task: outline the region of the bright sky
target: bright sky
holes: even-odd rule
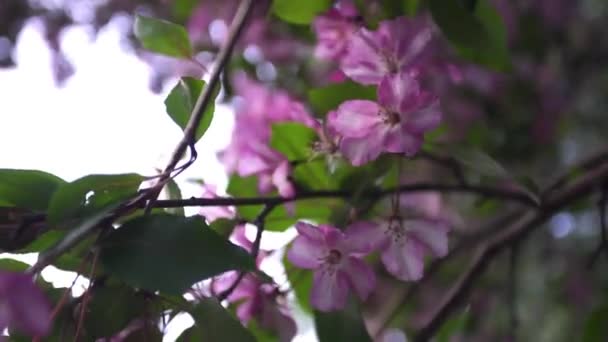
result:
[[[33,20],[20,32],[15,53],[17,68],[0,70],[0,144],[3,148],[0,154],[0,168],[35,169],[46,171],[70,181],[92,173],[109,174],[135,172],[145,175],[153,175],[155,168],[163,168],[182,134],[181,129],[166,115],[163,100],[173,84],[166,84],[163,94],[153,94],[148,87],[150,68],[122,47],[120,42],[130,23],[124,20],[114,20],[93,40],[85,27],[70,28],[62,36],[61,43],[68,57],[74,64],[76,72],[61,89],[56,87],[50,66],[50,53],[41,35],[40,24]],[[181,175],[179,183],[185,197],[199,195],[199,188],[184,181],[190,178],[203,178],[207,183],[216,184],[220,190],[226,188],[227,178],[215,154],[229,143],[233,117],[229,107],[216,105],[216,112],[211,126],[205,135],[197,144],[199,158],[195,164]],[[50,267],[43,272],[45,279],[52,280],[55,286],[66,287],[71,284],[75,274]],[[185,327],[191,324],[191,319],[181,317],[170,325],[164,341],[173,341]],[[306,333],[295,340],[314,341],[310,320],[297,313],[298,320]],[[88,282],[82,281],[75,285],[74,294],[82,293]],[[34,254],[20,259],[30,263],[36,259]]]

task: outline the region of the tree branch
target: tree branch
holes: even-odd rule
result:
[[[484,272],[489,264],[500,252],[525,238],[529,234],[548,219],[555,213],[575,201],[584,197],[608,180],[608,165],[602,165],[593,170],[589,170],[587,174],[581,177],[570,186],[552,196],[545,201],[542,208],[526,211],[524,215],[506,230],[500,231],[486,243],[479,247],[468,268],[455,284],[446,294],[438,306],[433,312],[430,320],[418,333],[413,341],[428,341],[442,325],[451,313],[455,309],[466,299],[474,283]]]
[[[608,204],[608,182],[603,187],[598,204],[598,211],[600,223],[600,242],[596,249],[591,255],[588,262],[588,268],[592,268],[603,251],[608,254],[608,239],[607,235],[608,227],[606,220],[606,208]]]

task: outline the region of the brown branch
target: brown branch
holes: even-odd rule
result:
[[[79,335],[84,322],[84,318],[86,314],[86,309],[90,295],[91,289],[93,285],[93,276],[95,273],[97,263],[99,255],[99,251],[95,251],[93,255],[92,265],[90,270],[89,279],[89,285],[88,287],[82,296],[81,307],[80,306],[79,318],[77,324],[76,330],[73,341],[75,342],[78,341]]]
[[[600,223],[600,242],[597,247],[591,255],[588,262],[587,267],[592,268],[595,264],[600,255],[604,252],[608,255],[608,239],[607,235],[608,227],[606,219],[606,208],[608,204],[608,182],[603,187],[598,204],[598,211]]]
[[[572,203],[588,195],[608,180],[608,165],[602,165],[593,170],[589,170],[586,175],[579,177],[579,180],[573,183],[562,191],[556,191],[556,195],[552,196],[545,201],[542,208],[526,211],[524,215],[507,229],[499,232],[491,239],[479,247],[468,268],[452,288],[450,288],[438,306],[433,312],[430,320],[418,333],[413,341],[428,341],[442,325],[449,316],[467,297],[476,280],[481,277],[489,264],[499,253],[525,238],[529,234],[548,219],[555,213]]]
[[[253,259],[257,266],[257,258],[259,254],[262,235],[265,228],[265,219],[272,211],[276,206],[271,204],[265,206],[260,213],[256,218],[253,223],[257,227],[256,236],[252,247],[251,254]],[[226,299],[238,286],[247,273],[248,272],[244,271],[240,272],[238,276],[228,289],[221,293],[217,297],[220,302]]]
[[[163,186],[171,177],[171,173],[175,170],[176,166],[188,147],[190,147],[194,156],[196,152],[194,148],[195,133],[204,115],[206,109],[214,100],[214,90],[219,84],[220,77],[222,72],[229,60],[235,45],[243,31],[245,24],[253,6],[254,0],[243,0],[240,4],[237,10],[231,25],[225,45],[221,49],[214,64],[208,83],[201,93],[196,102],[184,131],[183,137],[175,149],[170,160],[156,184],[150,191],[150,199],[153,203]],[[182,172],[191,162],[181,168]]]

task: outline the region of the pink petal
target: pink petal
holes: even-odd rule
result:
[[[380,155],[383,150],[384,137],[375,135],[367,138],[343,138],[340,143],[339,147],[342,154],[355,166],[360,166],[376,159]]]
[[[257,310],[255,300],[251,299],[243,302],[238,306],[236,310],[236,314],[239,319],[242,323],[243,325],[247,325],[249,321],[255,314],[256,308]]]
[[[295,227],[299,234],[303,236],[316,243],[323,243],[325,240],[322,230],[319,227],[300,221],[296,223]]]
[[[425,95],[425,97],[431,97],[423,100],[424,106],[417,109],[409,113],[405,122],[409,131],[422,133],[435,128],[441,123],[442,115],[439,101],[430,95]]]
[[[287,259],[293,264],[298,267],[308,269],[313,269],[318,267],[321,259],[327,253],[327,249],[324,243],[316,240],[312,240],[303,235],[299,235],[293,242],[290,249],[287,252]]]
[[[365,221],[358,221],[348,226],[345,232],[346,239],[345,239],[344,244],[348,246],[348,250],[353,253],[359,253],[365,255],[378,248],[386,241],[387,237],[376,223]]]
[[[407,342],[407,339],[405,335],[401,330],[395,329],[387,329],[382,335],[380,342]]]
[[[321,311],[325,311],[340,310],[346,306],[349,290],[348,281],[344,274],[340,272],[331,271],[325,268],[323,268],[314,272],[312,289],[310,298],[312,306]]]
[[[374,33],[363,28],[352,35],[348,46],[346,55],[342,58],[341,65],[342,71],[349,77],[355,81],[367,85],[378,84],[387,73],[388,69],[385,61],[385,57],[380,54],[381,49],[375,42],[376,38]]]
[[[335,114],[328,118],[330,120],[329,125],[342,136],[354,138],[359,138],[367,136],[370,132],[374,130],[376,125],[381,124],[381,119],[379,115],[380,108],[376,102],[365,100],[349,100],[342,103],[337,109]]]
[[[343,269],[349,278],[350,284],[360,298],[362,300],[366,300],[375,287],[376,283],[376,277],[373,270],[363,261],[360,258],[350,257],[345,262]]]
[[[407,112],[411,108],[416,105],[420,91],[418,83],[415,79],[405,72],[401,72],[397,74],[385,77],[378,86],[378,100],[381,105],[402,114]]]
[[[6,301],[9,307],[10,317],[9,327],[33,336],[46,336],[51,328],[51,308],[48,301],[43,293],[34,283],[32,279],[29,275],[15,273],[9,276],[11,284],[7,292],[1,295],[9,298],[0,298],[2,302]]]
[[[403,153],[407,155],[407,156],[411,156],[418,152],[421,148],[423,143],[423,137],[417,134],[414,134],[404,130],[400,129],[392,129],[389,130],[385,139],[385,149],[387,152],[398,153]]]
[[[322,232],[324,236],[325,244],[329,250],[335,248],[340,250],[343,245],[344,235],[342,231],[338,229],[328,225],[320,225],[319,228]]]
[[[412,281],[418,280],[422,277],[424,264],[423,260],[424,254],[422,248],[416,242],[411,239],[402,244],[394,243],[389,244],[388,248],[382,253],[381,258],[388,272],[397,278],[404,281]]]
[[[408,228],[408,232],[415,236],[418,241],[419,241],[427,248],[437,256],[440,257],[447,255],[448,251],[448,241],[447,232],[449,228],[446,223],[440,220],[430,220],[418,219],[416,220],[405,220],[404,225]]]
[[[295,196],[295,190],[292,183],[288,178],[291,171],[289,161],[284,161],[276,168],[272,175],[272,182],[277,189],[280,195],[287,198]]]

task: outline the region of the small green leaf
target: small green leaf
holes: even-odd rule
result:
[[[211,229],[218,233],[219,235],[224,237],[227,238],[232,234],[232,232],[239,221],[239,220],[234,219],[220,218],[214,221],[209,225]]]
[[[6,271],[17,272],[22,272],[28,269],[29,265],[20,261],[12,259],[7,258],[3,258],[1,259],[0,260],[0,270]]]
[[[136,194],[141,183],[144,179],[141,175],[133,174],[119,174],[117,175],[89,175],[69,183],[64,184],[56,191],[51,200],[48,209],[48,220],[51,225],[58,225],[69,221],[78,220],[87,217],[100,210],[110,205],[116,204]]]
[[[314,317],[317,334],[320,342],[348,341],[361,342],[371,342],[372,340],[367,331],[360,313],[352,301],[349,306],[342,311],[326,312],[315,311]]]
[[[157,53],[173,57],[190,58],[192,55],[192,49],[188,35],[184,27],[164,20],[138,15],[137,14],[134,24],[134,32],[135,36],[140,42],[144,48]]]
[[[273,10],[276,15],[283,20],[290,23],[305,25],[310,24],[317,15],[329,9],[332,4],[332,0],[307,0],[303,1],[283,0],[273,0]]]
[[[12,206],[27,209],[45,211],[52,196],[59,186],[66,182],[60,178],[45,172],[33,170],[0,169],[0,206]]]
[[[479,0],[474,13],[466,9],[460,1],[429,0],[429,6],[433,18],[444,34],[461,56],[473,62],[491,67],[498,70],[508,70],[510,64],[507,46],[506,31],[502,19],[486,0]]]
[[[177,295],[182,293],[196,282],[219,274],[229,270],[253,270],[255,265],[250,255],[243,249],[234,245],[209,228],[200,217],[183,217],[164,214],[159,214],[136,218],[123,224],[120,228],[111,232],[102,242],[101,259],[106,270],[121,278],[130,285]]]
[[[165,187],[165,190],[169,199],[173,200],[177,200],[182,199],[182,194],[180,189],[176,182],[172,179],[171,180],[170,178]],[[167,208],[166,210],[168,213],[183,216],[185,215],[183,207],[178,207],[176,208]]]
[[[189,77],[182,77],[175,86],[165,100],[166,111],[174,122],[183,130],[186,128],[189,120],[198,98],[203,89],[207,85],[204,81]],[[211,124],[215,109],[214,101],[211,101],[207,107],[196,130],[194,138],[198,140],[202,137]],[[219,87],[215,88],[213,98],[215,99],[219,91]]]
[[[316,114],[323,117],[330,111],[335,109],[343,102],[347,100],[359,99],[376,101],[376,87],[372,86],[366,86],[350,81],[346,81],[346,82],[334,84],[318,88],[311,89],[308,93],[308,99]]]
[[[231,341],[246,342],[248,341],[255,342],[256,340],[247,329],[214,299],[202,299],[190,313],[193,317],[195,321],[195,325],[183,332],[177,341],[179,342],[194,341]]]
[[[457,337],[458,333],[463,331],[467,323],[470,316],[468,311],[464,312],[454,316],[444,323],[440,330],[437,333],[437,342],[447,342],[452,341],[453,337]]]

